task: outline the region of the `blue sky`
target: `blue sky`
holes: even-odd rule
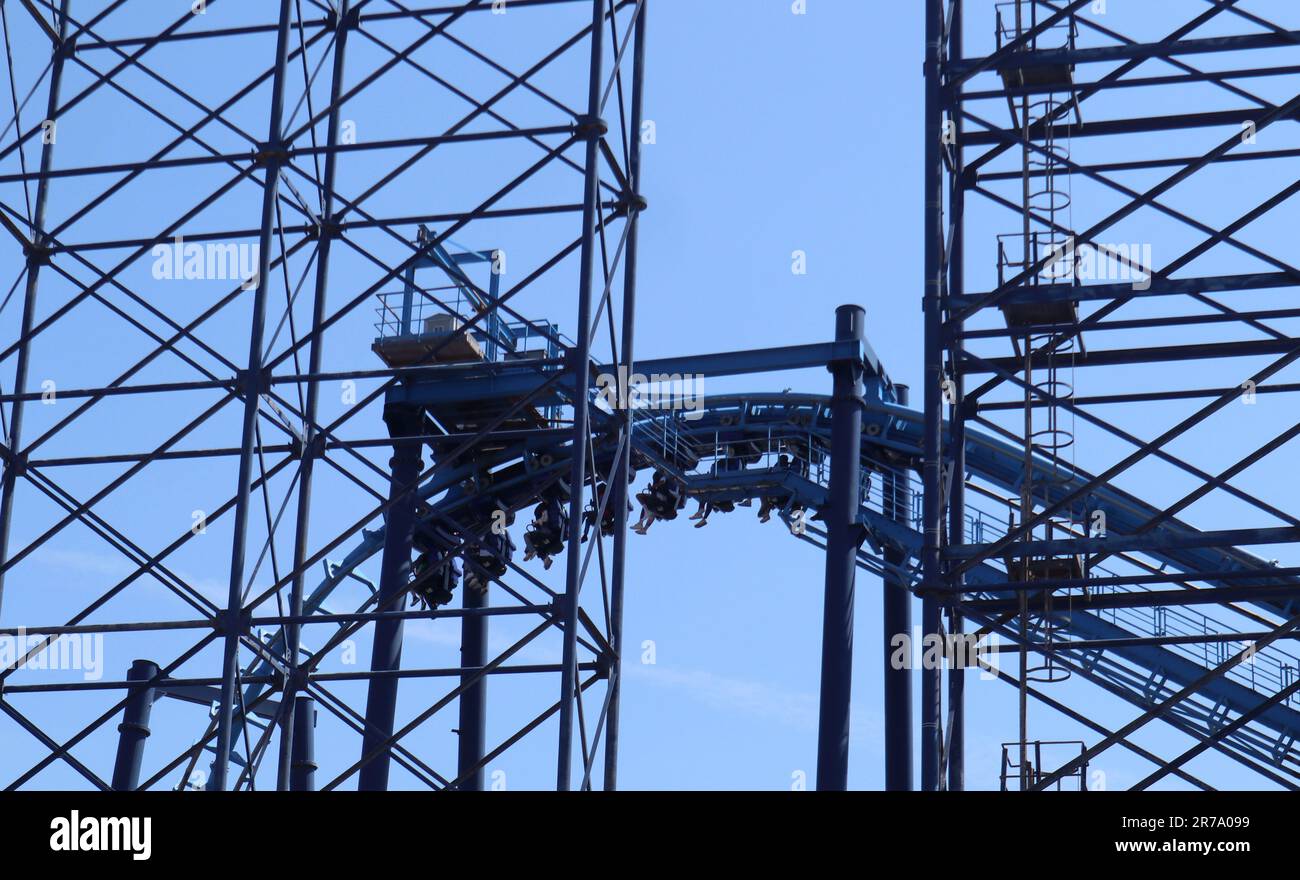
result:
[[[637,354],[648,357],[816,342],[831,337],[835,306],[853,301],[866,308],[869,339],[896,381],[919,386],[921,331],[921,159],[923,26],[921,4],[808,0],[806,15],[793,15],[789,0],[657,0],[650,11],[646,114],[656,124],[657,142],[646,147]],[[697,532],[679,520],[630,543],[621,782],[624,788],[789,789],[800,773],[814,779],[823,557],[742,508]],[[3,625],[57,620],[130,570],[100,539],[75,526],[14,570],[7,582]],[[224,500],[234,483],[234,461],[160,463],[97,508],[147,549],[161,547],[189,523],[193,511]],[[33,351],[33,375],[73,388],[103,383],[148,349],[100,306],[78,308]],[[104,403],[47,444],[48,456],[150,448],[217,398],[208,393],[165,402],[151,396]],[[206,167],[155,174],[67,230],[71,241],[147,236],[233,173]],[[858,583],[851,787],[878,788],[883,781],[879,581],[863,574]],[[100,95],[63,122],[56,166],[130,160],[163,141],[166,128],[119,96]],[[487,146],[417,170],[371,203],[377,212],[430,213],[472,205],[519,155]],[[268,62],[272,42],[264,34],[213,46],[179,43],[149,54],[201,101],[216,104]],[[414,71],[402,70],[348,110],[362,141],[440,129],[456,105]],[[1212,223],[1226,222],[1294,180],[1296,161],[1221,165],[1168,195],[1166,202]],[[1210,470],[1228,465],[1293,420],[1280,396],[1227,412],[1170,448]],[[1000,744],[1015,738],[1015,691],[969,677],[968,787],[996,788]],[[1076,378],[1076,393],[1234,384],[1259,366],[1243,362],[1089,372]],[[468,248],[505,247],[519,271],[577,233],[576,218],[547,224],[486,221],[455,237]],[[1240,100],[1207,85],[1176,92],[1115,92],[1087,102],[1088,119],[1150,112],[1152,100],[1174,112],[1241,107]],[[1157,38],[1206,8],[1200,0],[1111,0],[1099,22],[1143,41]],[[513,61],[536,58],[584,17],[575,9],[521,31],[473,22],[461,33]],[[175,572],[211,597],[223,597],[229,556],[229,517],[175,557]],[[1192,130],[1171,145],[1150,136],[1078,144],[1076,155],[1094,161],[1205,152],[1232,132]],[[490,766],[514,789],[552,786],[555,727],[550,722]],[[121,275],[177,319],[195,314],[226,290],[219,282],[153,283],[144,259]],[[995,277],[993,234],[1017,229],[1015,217],[972,201],[967,289],[988,290]],[[319,480],[312,535],[322,542],[374,505],[336,472]],[[559,685],[493,679],[489,741],[508,735],[528,706],[545,707]],[[53,731],[72,732],[102,709],[105,697],[25,695],[14,703]],[[326,369],[373,368],[368,305],[330,332]],[[1116,229],[1114,240],[1151,242],[1160,266],[1200,239],[1146,210]],[[569,262],[518,307],[571,331],[575,263]],[[203,708],[162,702],[149,758],[185,747],[203,730]],[[187,615],[159,586],[139,583],[104,610],[102,621]],[[183,634],[125,638],[109,644],[106,677],[117,678],[137,655],[167,660],[193,640]],[[708,393],[794,390],[828,394],[830,375],[814,371],[709,382]],[[1286,509],[1296,450],[1288,446],[1236,480]],[[244,183],[187,229],[255,227],[260,189]],[[1195,485],[1162,464],[1136,466],[1120,485],[1156,502],[1175,500]],[[409,661],[449,664],[457,651],[454,623],[409,625]],[[1086,684],[1068,681],[1051,692],[1102,723],[1121,724],[1136,712]],[[236,363],[247,357],[247,311],[231,310],[205,325],[204,341]],[[1196,406],[1164,404],[1102,413],[1138,436],[1155,436]],[[496,80],[462,52],[426,50],[416,57],[482,96]],[[1239,238],[1286,258],[1294,243],[1295,205],[1291,201]],[[331,302],[340,303],[372,284],[377,271],[358,254],[342,250],[332,268]],[[1129,450],[1116,440],[1079,426],[1077,462],[1096,473]],[[1215,494],[1184,515],[1205,527],[1264,520]],[[1145,762],[1113,748],[1094,763],[1111,789],[1145,776]],[[28,490],[13,542],[20,548],[53,520],[53,506]],[[416,734],[420,753],[449,760],[454,714],[442,713]],[[1034,739],[1093,739],[1049,710],[1033,706],[1030,731]],[[318,750],[325,774],[354,760],[355,741],[324,725]],[[1257,780],[1226,760],[1208,754],[1191,765],[1217,786],[1255,785]],[[121,80],[185,125],[195,110],[137,74]],[[195,445],[236,445],[239,409],[228,407],[192,439]],[[392,159],[360,158],[340,170],[340,190],[359,193]],[[69,490],[88,496],[123,469],[119,465],[61,471]],[[1091,184],[1074,189],[1077,222],[1103,216],[1118,202]],[[156,32],[163,17],[137,7],[107,21],[107,34]],[[17,733],[0,762],[6,781],[41,755],[40,745]],[[1253,270],[1255,264],[1220,247],[1185,270],[1197,274]],[[991,4],[970,1],[967,24],[972,52],[987,47],[993,29]],[[228,0],[210,9],[208,27],[269,16],[263,6]],[[526,194],[577,199],[577,173],[560,168]],[[230,113],[250,133],[265,136],[264,87]],[[1240,6],[1291,28],[1300,27],[1294,3],[1243,0]],[[1175,755],[1191,741],[1153,724],[1134,739],[1153,750]],[[196,379],[189,366],[164,357],[131,381]],[[76,753],[106,769],[115,735],[111,722]],[[86,191],[54,185],[49,214],[60,222],[86,200]],[[350,81],[384,58],[381,49],[358,38],[350,52]],[[64,403],[29,409],[28,442],[70,411]],[[1274,102],[1293,97],[1295,79],[1276,77],[1245,84]],[[46,60],[31,50],[17,55],[19,93],[38,75]],[[1194,36],[1255,31],[1252,23],[1224,14]],[[65,280],[42,281],[42,316],[72,293]],[[522,97],[502,105],[520,125],[549,115]],[[570,62],[541,79],[577,101]],[[379,436],[382,424],[375,406],[350,426],[351,436]],[[519,659],[537,663],[558,660],[558,640],[551,637]],[[55,766],[37,778],[40,786],[77,785],[71,770]],[[1260,148],[1295,147],[1293,133],[1275,128],[1262,133]],[[0,282],[7,286],[21,266],[11,246],[0,252]],[[19,301],[0,311],[6,346],[16,335]],[[1115,176],[1144,189],[1170,171]],[[1184,332],[1167,343],[1216,338],[1214,326]],[[412,33],[379,24],[374,32],[403,46]],[[232,149],[242,140],[229,130],[211,132],[212,143]],[[1200,309],[1162,300],[1122,311]],[[22,189],[6,182],[0,198],[21,211]],[[790,273],[792,252],[807,252],[808,274]],[[345,406],[326,393],[321,416],[332,420]],[[364,595],[354,584],[330,608],[340,610]],[[361,709],[364,690],[340,685],[336,691]],[[216,655],[209,650],[191,670],[213,675]],[[392,244],[373,232],[357,238],[378,252]],[[1116,348],[1142,338],[1113,334],[1096,345]],[[492,640],[503,648],[518,624],[502,624]],[[1258,61],[1229,57],[1207,61],[1227,69]],[[88,254],[105,269],[125,252]],[[276,287],[271,326],[283,312],[283,289]],[[1006,108],[984,107],[980,114],[1003,124]],[[1296,565],[1286,547],[1259,551]],[[1150,61],[1139,74],[1169,73],[1168,65]],[[3,388],[12,388],[12,357],[4,362]],[[1233,301],[1266,308],[1264,293]],[[400,708],[405,718],[420,709],[413,695]],[[73,71],[68,89],[88,83],[84,71]],[[0,173],[18,172],[17,155],[8,156]],[[289,485],[272,482],[273,506]],[[370,654],[367,640],[357,640],[362,665]],[[270,583],[268,559],[256,583]]]

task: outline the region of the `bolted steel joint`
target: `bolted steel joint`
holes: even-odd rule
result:
[[[250,156],[255,167],[277,167],[288,162],[288,150],[285,142],[277,141],[260,143]]]
[[[619,205],[625,215],[629,215],[640,214],[648,209],[648,201],[642,194],[638,193],[623,192],[620,197]]]
[[[28,454],[24,451],[15,451],[7,447],[0,446],[0,459],[4,464],[6,469],[15,477],[21,477],[26,475],[28,464]]]
[[[314,240],[337,239],[342,237],[342,233],[341,224],[333,218],[327,219],[322,219],[307,230],[307,238]]]
[[[49,265],[51,261],[51,248],[42,241],[35,241],[24,245],[23,251],[27,261],[28,267]]]
[[[220,609],[212,618],[214,633],[227,636],[231,635],[246,636],[251,632],[251,609]]]
[[[588,141],[600,139],[607,135],[609,130],[608,125],[604,119],[597,116],[583,115],[578,117],[573,129],[575,134],[579,139]]]
[[[269,393],[271,389],[271,375],[269,369],[263,368],[255,370],[239,370],[236,374],[233,385],[235,389],[247,397],[258,396]]]

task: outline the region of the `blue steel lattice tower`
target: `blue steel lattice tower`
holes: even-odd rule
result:
[[[455,605],[416,606],[413,561],[482,543],[501,508],[512,515],[548,484],[562,491],[576,530],[594,481],[608,481],[622,511],[631,421],[588,407],[593,363],[631,361],[640,172],[645,0],[469,0],[431,5],[345,0],[175,4],[37,0],[3,9],[15,115],[6,131],[0,216],[16,295],[5,298],[3,484],[0,500],[0,627],[33,636],[28,659],[53,651],[60,637],[98,636],[120,670],[95,684],[13,681],[19,661],[4,668],[6,740],[29,766],[11,785],[114,788],[286,788],[483,787],[487,764],[543,725],[555,734],[557,787],[615,785],[625,516],[591,544],[571,541],[552,585],[511,565],[483,570]],[[43,558],[102,560],[53,591],[38,591]],[[464,407],[445,391],[477,380],[503,389]],[[409,638],[414,625],[435,627],[457,646],[440,652]],[[214,276],[210,259],[251,254],[246,273]],[[521,649],[553,640],[559,662],[520,662]],[[488,711],[488,678],[508,697]],[[69,357],[93,338],[96,358]],[[594,457],[592,438],[621,452]]]
[[[1228,2],[1133,11],[1086,2],[929,0],[926,5],[924,517],[923,582],[926,633],[959,633],[966,621],[1019,645],[1019,671],[996,673],[1020,690],[1020,730],[1003,755],[1003,787],[1039,790],[1087,783],[1089,761],[1116,744],[1153,762],[1139,789],[1170,776],[1204,788],[1184,765],[1212,748],[1284,788],[1296,786],[1293,660],[1277,649],[1295,626],[1295,572],[1242,549],[1294,541],[1297,519],[1284,504],[1243,487],[1241,475],[1296,436],[1265,427],[1228,467],[1197,462],[1179,438],[1205,439],[1259,393],[1279,401],[1298,387],[1284,378],[1300,351],[1275,297],[1300,282],[1278,233],[1297,185],[1278,175],[1297,151],[1289,143],[1299,99],[1270,100],[1253,87],[1269,76],[1285,96],[1295,93],[1296,32]],[[942,670],[926,670],[922,706],[922,786],[930,790],[963,786],[964,676],[950,672],[945,700]],[[1066,677],[1085,680],[1138,707],[1132,721],[1110,730],[1051,692]],[[1086,726],[1097,739],[1073,745],[1032,741],[1027,718],[1030,697]],[[1134,745],[1130,736],[1157,718],[1194,738],[1196,745],[1169,760]],[[1167,503],[1150,503],[1119,488],[1158,464],[1177,491]],[[1202,499],[1237,505],[1238,516],[1196,532],[1179,515]],[[1248,204],[1225,219],[1218,209],[1226,176]],[[986,437],[997,439],[1008,458],[992,492]],[[974,493],[1003,511],[990,517],[970,503]],[[1214,67],[1223,53],[1233,53],[1230,71]],[[1120,414],[1145,416],[1140,431]],[[1224,102],[1229,109],[1205,111],[1206,101]]]

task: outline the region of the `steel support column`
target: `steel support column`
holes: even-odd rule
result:
[[[419,411],[402,411],[385,413],[394,439],[394,455],[391,461],[390,505],[387,517],[376,611],[402,611],[405,605],[405,592],[409,584],[415,513],[418,498],[417,483],[422,468],[420,440],[408,438],[419,435]],[[361,756],[369,755],[393,735],[399,678],[394,675],[372,678],[369,684]],[[400,669],[404,624],[402,619],[383,618],[375,622],[371,672],[386,672]],[[358,787],[363,791],[387,790],[392,749],[386,749],[359,768]]]
[[[149,684],[159,673],[159,666],[151,661],[138,659],[134,661],[126,676],[129,682],[140,682],[129,689],[122,721],[118,728],[120,736],[112,780],[112,788],[116,791],[134,791],[138,787],[146,739],[150,736],[149,724],[152,706],[156,695],[156,689]]]
[[[944,587],[940,555],[942,522],[942,446],[944,387],[942,352],[942,301],[944,264],[943,157],[943,117],[941,71],[943,59],[943,0],[926,0],[925,121],[924,142],[924,284],[923,405],[924,425],[922,479],[923,486],[922,619],[923,637],[941,636],[940,604],[934,592]],[[940,712],[942,668],[922,669],[921,710],[921,789],[931,792],[940,788]]]
[[[464,670],[460,679],[465,689],[458,698],[459,719],[458,732],[458,767],[457,778],[464,780],[456,787],[462,791],[483,791],[485,769],[480,765],[485,754],[486,736],[487,676],[476,676],[476,672],[488,663],[487,633],[489,616],[474,611],[487,607],[490,586],[485,582],[482,589],[472,589],[467,585],[462,586],[462,604],[467,613],[461,619],[461,665]]]
[[[609,482],[610,496],[607,503],[614,505],[615,521],[611,566],[610,651],[608,677],[608,710],[605,739],[603,786],[606,791],[617,790],[617,767],[621,713],[621,688],[626,557],[628,530],[628,489],[633,476],[631,463],[634,422],[632,410],[628,406],[620,412],[623,445]],[[628,175],[630,187],[627,242],[625,254],[621,338],[621,360],[627,365],[626,376],[630,377],[634,371],[635,306],[639,219],[644,205],[640,192],[642,161],[643,84],[645,57],[646,4],[642,4],[635,25],[631,108],[628,128],[631,138]]]
[[[315,791],[315,773],[318,766],[314,758],[314,732],[317,714],[314,698],[300,692],[295,698],[292,711],[293,720],[291,758],[290,791]]]
[[[948,546],[965,543],[965,477],[966,473],[964,383],[960,362],[949,354],[949,365],[951,372],[951,402],[949,408],[949,454],[951,458],[951,474],[949,485]],[[948,671],[949,725],[946,753],[947,787],[950,791],[964,791],[964,750],[965,670],[954,666]],[[959,146],[953,151],[954,167],[950,192],[952,241],[948,262],[948,296],[956,296],[964,294],[964,183],[962,151]],[[954,0],[950,25],[949,59],[961,60],[962,52],[963,0]],[[960,146],[963,136],[963,121],[953,94],[945,94],[954,142]],[[952,609],[949,630],[955,636],[963,631],[961,611]],[[964,575],[956,574],[946,584],[951,592],[959,596],[964,582]],[[956,335],[962,332],[963,326],[959,321],[951,329]]]
[[[45,121],[54,125],[51,131],[52,136],[45,139],[41,153],[41,175],[38,182],[30,232],[31,241],[26,254],[26,280],[13,392],[16,398],[12,404],[7,440],[10,453],[4,462],[3,476],[0,480],[0,565],[9,561],[8,547],[12,524],[13,504],[17,478],[25,467],[21,446],[25,402],[20,396],[26,393],[32,331],[36,310],[39,270],[46,257],[45,220],[50,181],[49,175],[56,141],[59,104],[65,62],[73,50],[67,39],[69,0],[62,0],[58,25],[59,42],[52,48],[51,75]],[[0,569],[0,610],[3,604],[5,571]]]
[[[587,114],[578,124],[585,142],[585,183],[576,341],[569,353],[569,365],[574,382],[572,462],[569,486],[569,531],[565,590],[558,602],[563,629],[563,642],[557,766],[557,790],[566,791],[570,789],[573,745],[574,711],[577,683],[577,637],[581,583],[582,551],[578,538],[584,505],[589,427],[588,423],[591,351],[591,300],[595,267],[599,174],[599,144],[606,126],[600,119],[604,36],[605,0],[592,0],[591,49]]]
[[[216,745],[209,788],[220,791],[226,789],[239,669],[238,649],[243,627],[241,623],[247,536],[253,468],[256,462],[256,423],[264,389],[263,361],[264,335],[268,290],[271,282],[270,254],[274,241],[281,166],[284,162],[282,135],[282,118],[292,0],[281,0],[279,16],[268,135],[263,164],[264,182],[259,240],[258,273],[252,309],[248,366],[241,378],[244,405],[232,546],[228,597],[221,627],[224,631],[223,673]]]
[[[884,743],[885,755],[885,790],[890,791],[911,791],[913,787],[913,765],[914,731],[911,668],[915,651],[912,642],[912,595],[903,579],[887,570],[883,580],[883,620],[884,680],[883,695],[885,719]],[[910,528],[912,493],[905,473],[901,478],[886,474],[883,484],[884,499],[891,519]],[[903,567],[908,559],[907,551],[886,547],[883,556],[886,566]],[[897,403],[903,407],[909,405],[909,389],[905,386],[895,386]],[[901,635],[903,656],[898,658],[895,641]]]
[[[320,374],[323,354],[323,334],[320,329],[325,317],[332,243],[335,236],[335,207],[334,192],[336,176],[345,54],[351,15],[350,0],[341,0],[338,16],[330,92],[330,106],[325,164],[321,192],[322,199],[308,372],[312,377]],[[290,598],[290,616],[302,616],[303,608],[314,463],[319,451],[316,426],[320,381],[313,379],[308,382],[304,416],[302,461],[300,465],[293,561],[294,574]],[[301,643],[301,626],[297,622],[286,625],[286,659],[291,671],[282,702],[281,731],[277,788],[283,790],[290,785],[290,745],[295,742],[294,728],[297,703],[294,697],[302,682],[296,681]],[[295,712],[287,711],[291,704]]]
[[[817,789],[821,791],[847,790],[850,719],[855,582],[857,553],[864,533],[857,520],[861,501],[860,475],[864,368],[860,358],[835,362],[829,365],[834,377],[832,404],[831,469],[829,484],[829,502],[825,525],[827,533],[817,771]],[[836,341],[862,342],[865,337],[865,311],[857,305],[844,305],[836,310]]]

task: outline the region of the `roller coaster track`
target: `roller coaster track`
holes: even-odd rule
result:
[[[1249,604],[1207,596],[1224,609],[1219,620],[1198,611],[1195,601],[1175,607],[1127,607],[1122,596],[1148,588],[1123,579],[1155,571],[1198,573],[1256,569],[1265,563],[1243,550],[1199,547],[1194,527],[1170,517],[1144,532],[1163,541],[1129,540],[1161,511],[1116,487],[1103,485],[1092,493],[1089,507],[1106,511],[1107,533],[1097,544],[1113,561],[1093,574],[1112,574],[1118,582],[1101,592],[1062,588],[1022,635],[1017,615],[1005,613],[1007,573],[999,562],[976,565],[968,573],[963,615],[989,633],[1047,656],[1060,668],[1145,711],[1165,700],[1251,642],[1250,624],[1263,631],[1295,613],[1297,579],[1291,577],[1195,579],[1214,588],[1249,588]],[[830,398],[786,393],[709,397],[698,410],[637,411],[633,461],[638,469],[659,468],[683,481],[692,500],[733,503],[758,498],[776,498],[781,517],[794,536],[820,546],[824,537],[814,514],[828,501]],[[1237,666],[1209,682],[1160,717],[1172,727],[1199,741],[1253,709],[1256,715],[1213,745],[1217,750],[1284,788],[1300,788],[1300,758],[1293,746],[1300,725],[1300,703],[1293,697],[1260,707],[1295,680],[1300,660],[1271,643]],[[420,530],[428,541],[435,528],[466,536],[484,534],[495,510],[527,511],[540,493],[567,475],[568,432],[535,430],[441,469],[420,488]],[[862,524],[866,541],[858,559],[859,568],[918,588],[919,511],[890,509],[885,486],[910,486],[920,459],[922,416],[908,409],[875,399],[866,403],[862,437]],[[1018,496],[1024,452],[987,434],[971,432],[967,440],[968,486],[999,506],[996,514],[968,504],[966,543],[977,546],[998,540]],[[337,587],[349,577],[361,579],[360,566],[384,548],[383,526],[364,535],[339,563],[326,563],[327,575],[306,599],[306,613],[320,614]],[[612,413],[594,405],[593,456],[598,474],[618,453]],[[1064,495],[1092,479],[1088,473],[1061,463],[1041,461],[1036,469],[1055,471],[1050,490]],[[748,456],[748,467],[720,471],[709,466],[730,449]],[[606,646],[586,619],[586,631],[579,641],[597,663]],[[249,665],[247,675],[265,674],[276,664],[266,658]],[[283,654],[284,633],[269,639],[267,658]],[[247,686],[242,705],[254,705],[264,686]],[[887,547],[907,561],[899,565],[884,562]],[[541,585],[514,561],[511,571]],[[555,611],[549,604],[537,612],[549,618]],[[779,455],[794,456],[778,466]]]

